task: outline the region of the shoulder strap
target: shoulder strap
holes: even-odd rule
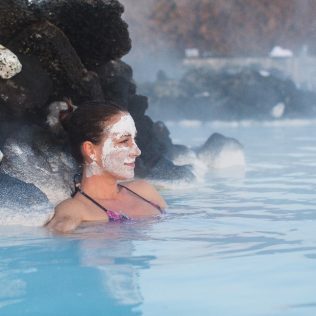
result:
[[[104,211],[107,213],[108,211],[106,208],[96,201],[91,197],[83,191],[79,188],[81,187],[77,187],[78,192],[79,192],[93,203],[99,207]]]
[[[146,202],[150,204],[156,208],[162,213],[163,213],[163,212],[162,208],[158,205],[140,195],[127,187],[120,184],[117,184],[120,186],[124,188],[135,195],[136,196],[140,198]]]

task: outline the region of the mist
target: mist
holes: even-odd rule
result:
[[[133,69],[139,92],[149,97],[150,104],[148,112],[154,119],[160,120],[177,119],[222,120],[302,118],[316,115],[316,96],[314,92],[316,88],[316,79],[314,32],[316,28],[312,13],[316,11],[316,5],[310,0],[277,1],[266,4],[259,1],[244,1],[243,5],[233,0],[218,1],[200,0],[193,3],[185,0],[167,1],[134,1],[122,0],[125,9],[124,18],[129,25],[129,30],[132,41],[132,50],[123,58]]]
[[[121,3],[125,6],[125,11],[122,17],[128,23],[129,31],[132,42],[132,49],[127,55],[123,57],[123,60],[132,66],[135,81],[138,83],[152,82],[156,80],[158,72],[162,70],[169,76],[173,78],[180,78],[184,71],[182,63],[182,57],[178,51],[174,50],[172,40],[167,37],[162,33],[157,32],[156,28],[152,24],[150,18],[153,12],[156,1],[152,0],[144,1],[136,1],[122,0]]]

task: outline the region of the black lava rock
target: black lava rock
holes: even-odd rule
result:
[[[128,25],[120,18],[125,9],[118,1],[114,0],[44,0],[35,5],[44,17],[63,31],[80,57],[85,66],[90,69],[110,61],[111,60],[120,58],[129,52],[131,46],[131,42],[128,31]]]

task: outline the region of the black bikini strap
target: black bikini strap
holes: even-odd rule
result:
[[[150,204],[156,208],[162,213],[163,212],[162,208],[158,205],[147,199],[135,192],[127,187],[120,184],[118,184],[119,186],[124,188],[138,197]]]
[[[99,207],[104,211],[105,211],[107,214],[108,210],[100,204],[87,194],[83,191],[82,191],[80,187],[77,187],[77,191],[79,192],[93,203]]]

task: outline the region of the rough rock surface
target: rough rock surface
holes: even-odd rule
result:
[[[12,77],[21,71],[22,67],[22,66],[16,55],[14,54],[9,50],[0,44],[0,77],[4,79],[8,79]]]
[[[26,27],[36,21],[34,14],[28,7],[28,0],[0,0],[0,17],[1,15],[0,24],[0,43],[6,46],[6,43],[12,39],[12,38]]]
[[[34,126],[22,126],[7,139],[3,147],[3,151],[4,157],[1,163],[1,168],[3,172],[20,180],[28,183],[32,183],[45,193],[51,203],[55,204],[70,196],[73,176],[77,172],[77,167],[71,155],[64,150],[62,146],[52,139],[51,135],[41,128]]]
[[[207,166],[216,169],[221,169],[233,167],[246,167],[245,159],[243,147],[236,139],[226,137],[218,133],[213,133],[207,140],[196,152],[198,158],[202,160]]]
[[[37,119],[40,123],[40,113],[45,111],[46,104],[48,101],[53,90],[52,87],[52,81],[47,72],[43,68],[37,57],[21,55],[19,58],[23,64],[23,68],[21,72],[9,80],[0,80],[0,112],[4,111],[10,115],[11,119],[32,118],[35,122]]]
[[[44,17],[63,31],[80,57],[85,66],[91,69],[102,64],[121,57],[128,53],[131,47],[131,42],[128,31],[128,25],[120,18],[125,9],[117,0],[67,0],[63,1],[57,0],[45,0],[40,2],[36,6]]]
[[[0,225],[19,225],[23,224],[25,226],[43,226],[53,214],[53,206],[48,200],[45,194],[38,189],[34,184],[24,182],[1,172],[0,173]]]
[[[75,50],[72,46],[69,40],[59,28],[47,21],[42,21],[31,25],[17,35],[8,43],[8,47],[13,51],[20,54],[27,55],[36,56],[39,60],[42,66],[48,73],[54,85],[50,100],[61,99],[65,96],[71,97],[74,101],[79,102],[91,99],[103,99],[103,94],[96,74],[87,70],[82,63],[80,58]]]
[[[48,199],[54,204],[69,196],[71,190],[72,178],[78,167],[68,153],[69,148],[65,134],[56,135],[58,128],[54,128],[54,133],[48,128],[47,119],[50,103],[60,104],[69,96],[75,105],[80,106],[81,102],[92,100],[109,100],[120,104],[130,111],[135,120],[138,131],[137,141],[143,154],[137,162],[136,175],[140,177],[148,176],[162,179],[193,179],[193,174],[188,166],[175,166],[172,162],[172,151],[176,148],[172,143],[168,134],[144,114],[149,105],[147,97],[137,94],[131,67],[118,59],[129,51],[131,45],[127,25],[121,18],[123,7],[117,0],[47,0],[30,2],[25,0],[3,0],[0,4],[0,43],[16,54],[22,65],[22,72],[9,79],[0,79],[0,148],[4,156],[1,162],[0,170],[8,175],[25,182],[32,183],[47,195]]]
[[[34,184],[27,183],[3,173],[0,173],[0,194],[1,208],[13,208],[22,210],[28,208],[36,206],[34,205],[48,204],[49,202],[45,194],[38,189]]]
[[[129,99],[131,95],[133,96],[136,92],[136,88],[135,84],[133,80],[133,72],[131,66],[119,60],[112,60],[96,68],[95,70],[98,75],[100,79],[105,99],[113,100],[115,102],[127,108],[129,105]]]

